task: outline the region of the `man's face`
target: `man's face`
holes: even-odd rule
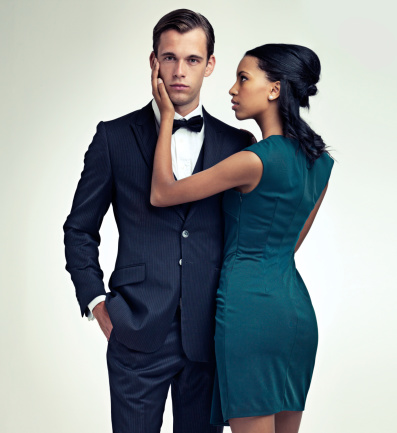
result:
[[[159,76],[163,79],[168,94],[175,107],[176,112],[182,115],[186,115],[198,106],[200,91],[204,77],[209,76],[213,71],[215,64],[215,58],[212,54],[207,64],[207,43],[206,36],[203,29],[197,28],[182,34],[174,30],[168,30],[161,34],[157,58],[160,64]],[[150,60],[154,58],[154,52],[151,53]]]

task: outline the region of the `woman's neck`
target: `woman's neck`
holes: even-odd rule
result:
[[[278,110],[268,110],[262,114],[254,119],[257,123],[261,130],[262,134],[262,138],[265,139],[272,135],[283,135],[283,131],[282,122],[278,112]]]

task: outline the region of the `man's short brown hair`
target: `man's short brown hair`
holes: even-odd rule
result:
[[[205,33],[207,41],[207,61],[214,52],[215,37],[213,28],[209,21],[202,15],[187,9],[177,9],[163,16],[156,25],[153,30],[153,50],[156,56],[158,55],[158,50],[161,34],[166,31],[172,29],[177,31],[182,34],[197,28],[202,28]]]

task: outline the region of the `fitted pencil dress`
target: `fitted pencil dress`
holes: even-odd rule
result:
[[[334,160],[325,152],[310,166],[297,141],[278,135],[273,135],[244,149],[256,153],[263,162],[263,174],[257,187],[249,193],[243,194],[233,189],[225,191],[223,199],[223,209],[225,224],[224,256],[216,302],[215,352],[217,365],[212,402],[211,423],[215,425],[227,425],[230,418],[273,414],[282,411],[303,411],[312,376],[317,348],[318,336],[316,317],[308,291],[295,265],[294,249],[304,224],[328,181]]]

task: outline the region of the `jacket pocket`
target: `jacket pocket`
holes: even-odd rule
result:
[[[111,275],[109,282],[109,287],[112,288],[118,287],[127,284],[137,283],[143,281],[144,281],[146,272],[145,268],[145,264],[136,264],[138,265],[133,265],[119,269],[115,269]]]

